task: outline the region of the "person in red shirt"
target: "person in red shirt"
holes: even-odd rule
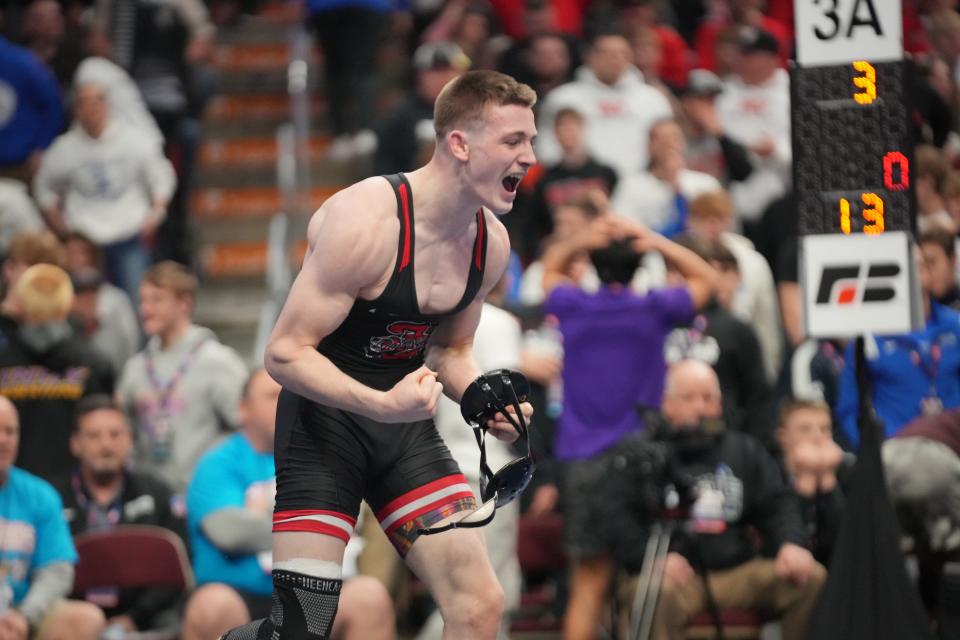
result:
[[[713,12],[706,17],[697,31],[694,42],[697,59],[696,67],[708,69],[724,76],[724,71],[721,67],[717,55],[717,45],[725,32],[738,26],[749,26],[758,27],[771,33],[778,41],[781,60],[785,63],[790,57],[792,50],[792,34],[790,29],[781,22],[765,15],[761,9],[764,0],[726,0],[716,4]]]

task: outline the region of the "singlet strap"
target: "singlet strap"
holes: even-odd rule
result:
[[[483,209],[477,210],[477,233],[473,248],[473,257],[467,283],[463,297],[455,308],[455,312],[459,312],[465,309],[474,299],[482,285],[486,259],[488,239],[487,226]]]
[[[397,201],[397,214],[400,225],[400,231],[398,237],[398,249],[394,272],[401,273],[413,264],[415,238],[413,224],[413,205],[410,186],[405,176],[401,173],[383,176],[392,185]]]

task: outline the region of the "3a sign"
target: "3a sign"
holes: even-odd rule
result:
[[[900,0],[795,0],[797,48],[797,62],[802,66],[832,65],[852,62],[854,58],[876,62],[902,60],[902,32]]]
[[[905,333],[921,325],[917,287],[910,264],[913,259],[909,232],[893,231],[878,236],[860,235],[812,235],[801,237],[801,280],[805,297],[805,321],[808,335],[815,337],[834,337],[859,335],[870,333],[879,335]]]

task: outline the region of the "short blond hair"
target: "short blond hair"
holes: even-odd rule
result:
[[[172,291],[176,297],[188,297],[195,299],[198,287],[198,280],[184,265],[168,260],[155,264],[145,275],[142,281],[158,288]]]
[[[438,139],[443,137],[456,128],[468,128],[481,122],[487,107],[496,106],[515,105],[532,108],[538,99],[532,88],[505,74],[488,70],[480,70],[465,73],[449,82],[441,91],[435,102],[434,113],[434,126]]]
[[[734,217],[734,208],[732,200],[729,195],[725,190],[719,190],[702,194],[694,199],[690,204],[689,213],[691,217],[702,219],[703,218],[723,218],[728,219]]]
[[[31,324],[39,324],[54,321],[63,321],[68,317],[73,301],[74,293],[69,275],[58,266],[47,264],[36,264],[25,270],[13,288],[13,295],[21,310],[24,322]]]

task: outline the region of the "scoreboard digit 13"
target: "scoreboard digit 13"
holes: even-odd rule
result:
[[[900,0],[795,0],[797,27],[797,62],[791,70],[791,104],[794,184],[801,237],[800,266],[807,334],[816,337],[850,336],[866,333],[905,333],[920,325],[915,268],[912,258],[912,237],[916,222],[916,202],[913,186],[913,142],[908,87],[909,63],[903,60]]]

